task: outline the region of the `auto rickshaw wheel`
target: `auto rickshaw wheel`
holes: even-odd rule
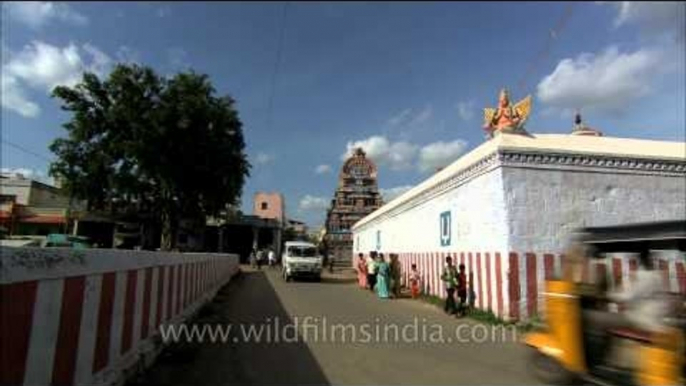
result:
[[[547,384],[560,385],[569,385],[573,384],[576,378],[573,373],[564,368],[562,364],[554,358],[541,352],[537,349],[532,349],[529,362],[531,370],[536,378]]]

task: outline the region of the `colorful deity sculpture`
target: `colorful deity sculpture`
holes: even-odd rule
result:
[[[532,99],[530,95],[513,105],[511,104],[507,90],[502,89],[500,93],[498,107],[494,108],[484,108],[484,128],[490,137],[499,132],[524,132],[523,126],[530,113],[531,109]]]

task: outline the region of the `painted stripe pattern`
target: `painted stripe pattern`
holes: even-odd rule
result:
[[[563,270],[563,255],[552,253],[493,251],[452,251],[450,252],[410,252],[398,253],[401,269],[401,280],[404,286],[409,286],[409,275],[412,264],[416,265],[420,275],[423,293],[444,298],[446,294],[440,278],[446,257],[451,256],[456,265],[464,264],[468,273],[469,289],[475,307],[484,310],[489,310],[500,318],[514,320],[531,318],[545,311],[543,297],[545,281],[560,276]],[[613,286],[622,285],[626,280],[630,285],[632,274],[638,267],[636,257],[626,254],[616,254],[597,261],[587,263],[582,273],[583,280],[597,280],[603,277]],[[686,294],[686,266],[683,256],[675,256],[670,260],[664,259],[656,261],[656,266],[664,271],[666,288],[671,292]],[[386,257],[390,253],[383,252]]]
[[[164,323],[175,323],[191,313],[205,302],[238,271],[238,256],[212,255],[199,257],[202,261],[189,260],[173,267],[162,265],[68,277],[0,284],[0,354],[3,359],[0,364],[0,385],[87,385],[116,382],[128,365],[142,353],[147,342],[158,333],[158,327]]]

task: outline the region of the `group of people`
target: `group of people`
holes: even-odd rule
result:
[[[401,284],[400,280],[401,276],[401,271],[399,259],[397,254],[390,254],[388,260],[384,257],[383,253],[372,252],[366,259],[362,253],[358,254],[358,283],[361,288],[365,288],[376,293],[378,297],[383,299],[396,298],[400,297]]]
[[[464,264],[459,264],[459,272],[453,263],[451,256],[447,256],[445,260],[446,262],[441,277],[443,283],[446,291],[446,297],[444,307],[444,311],[449,314],[461,317],[466,314],[468,307],[468,298],[466,269]]]
[[[397,254],[390,254],[388,261],[384,258],[383,253],[371,252],[367,258],[361,253],[358,256],[357,270],[358,274],[358,283],[360,287],[375,292],[379,298],[385,299],[401,297],[401,267]],[[451,256],[446,256],[446,263],[441,276],[446,292],[446,297],[444,307],[445,312],[451,315],[464,316],[468,308],[468,284],[465,266],[461,264],[458,270],[453,263]],[[412,264],[408,277],[410,293],[414,300],[422,294],[422,277],[415,264]]]
[[[262,266],[266,262],[269,267],[276,267],[277,263],[276,259],[276,255],[274,251],[270,249],[258,249],[254,248],[250,255],[250,262],[252,266],[260,270]]]

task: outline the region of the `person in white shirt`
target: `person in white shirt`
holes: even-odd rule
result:
[[[275,267],[276,265],[276,258],[275,254],[273,250],[269,249],[268,256],[268,263],[270,267]]]
[[[639,268],[636,272],[635,281],[621,290],[608,295],[610,300],[626,306],[623,320],[628,327],[632,327],[650,332],[659,332],[665,327],[664,322],[669,312],[669,303],[664,294],[663,276],[659,271],[654,269],[652,260],[647,256],[642,256]]]
[[[264,254],[265,254],[264,250],[261,249],[257,251],[257,266],[258,270],[260,270],[262,265],[263,265],[265,258]]]
[[[665,318],[669,316],[670,306],[669,300],[665,295],[662,275],[659,271],[654,269],[652,260],[647,252],[643,252],[639,260],[639,267],[635,273],[635,280],[627,286],[623,286],[620,290],[608,293],[607,298],[612,302],[617,302],[624,309],[620,312],[614,312],[594,310],[585,310],[584,313],[591,327],[607,337],[610,330],[628,328],[650,333],[662,333],[666,327]],[[623,367],[632,368],[636,365],[634,357],[622,359]],[[620,345],[609,351],[617,353],[621,352]],[[620,363],[616,359],[614,363]]]

